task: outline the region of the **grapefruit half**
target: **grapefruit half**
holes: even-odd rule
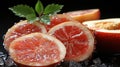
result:
[[[65,46],[67,50],[67,51],[65,59],[67,61],[78,61],[76,62],[82,61],[89,58],[94,50],[94,38],[92,34],[87,28],[77,21],[69,21],[62,23],[55,26],[51,28],[48,32],[48,34],[53,36],[60,40]]]
[[[66,54],[66,49],[62,42],[55,38],[51,36],[46,34],[40,33],[36,32],[38,33],[32,33],[18,38],[11,42],[9,49],[9,52],[10,56],[14,61],[22,66],[24,66],[24,65],[28,67],[30,66],[31,67],[44,67],[60,62],[63,60]]]
[[[35,23],[31,24],[26,20],[22,20],[24,21],[21,21],[17,23],[10,28],[8,30],[5,35],[4,40],[4,46],[6,50],[8,50],[10,43],[17,38],[22,36],[28,34],[35,32],[39,32],[46,33],[46,30],[44,26],[38,22],[33,22]]]

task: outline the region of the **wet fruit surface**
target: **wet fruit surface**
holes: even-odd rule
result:
[[[47,25],[45,24],[46,29],[49,31],[52,27],[56,25],[64,22],[67,21],[74,20],[72,18],[64,14],[59,14],[52,16],[50,20],[51,20],[50,24]]]
[[[100,31],[96,31],[95,34],[100,36],[96,36],[97,42],[97,50],[92,49],[94,48],[93,44],[92,46],[90,45],[95,43],[93,39],[95,38],[90,36],[93,36],[90,31],[89,31],[80,25],[80,27],[77,27],[79,26],[73,24],[69,26],[69,24],[64,26],[64,24],[63,23],[63,27],[59,27],[59,24],[61,24],[64,22],[69,21],[71,20],[65,17],[67,16],[57,16],[56,14],[56,16],[52,18],[51,23],[50,25],[44,25],[42,28],[45,26],[47,29],[47,31],[52,30],[53,37],[54,36],[60,40],[65,46],[64,49],[66,46],[67,48],[67,52],[70,54],[66,54],[65,61],[62,62],[56,66],[56,65],[54,66],[54,63],[56,64],[57,62],[51,62],[52,59],[48,58],[48,59],[46,58],[46,54],[49,55],[52,51],[52,58],[58,59],[58,60],[58,62],[64,59],[60,60],[59,59],[58,55],[63,56],[64,53],[64,55],[65,57],[64,50],[62,54],[62,49],[59,50],[58,47],[59,46],[59,48],[64,48],[58,45],[55,44],[57,43],[52,43],[49,40],[49,35],[46,37],[42,39],[41,36],[36,36],[34,39],[34,34],[33,34],[29,36],[30,33],[37,32],[42,32],[42,33],[40,33],[44,36],[48,34],[42,34],[43,33],[47,33],[46,32],[45,27],[43,31],[39,26],[33,24],[27,25],[26,24],[24,28],[18,27],[21,29],[16,29],[14,32],[20,32],[21,34],[20,33],[21,36],[17,33],[17,35],[13,33],[14,34],[9,36],[11,36],[16,35],[14,36],[19,36],[12,40],[10,41],[13,42],[8,44],[13,44],[15,45],[10,45],[10,52],[14,52],[12,53],[10,53],[10,57],[8,57],[2,53],[0,53],[0,66],[15,67],[29,67],[29,65],[22,64],[21,61],[24,62],[26,62],[26,64],[30,63],[30,67],[34,67],[38,65],[39,65],[39,61],[40,63],[40,65],[39,67],[75,67],[119,67],[119,60],[118,62],[119,57],[118,57],[119,55],[109,56],[105,55],[105,56],[98,54],[99,53],[99,49],[100,49],[104,48],[101,45],[101,43],[105,48],[110,48],[111,50],[111,52],[115,50],[115,51],[119,51],[119,48],[117,48],[116,50],[117,45],[119,47],[119,31],[116,33],[110,33],[111,31],[107,32],[107,34],[104,30],[104,33]],[[90,10],[70,12],[70,14],[73,19],[81,22],[89,20],[95,20],[100,18],[100,13],[98,9],[95,10],[97,11],[92,13],[91,14],[92,10]],[[110,30],[119,30],[120,28],[118,23],[117,26],[118,24],[117,28],[114,24],[115,23],[108,23],[108,26],[106,22],[104,23],[97,24],[92,28],[99,30],[100,28]],[[44,49],[44,48],[48,48],[50,47],[54,47],[55,49],[55,51],[50,48],[51,49]],[[42,44],[44,43],[50,44],[51,45],[47,46]],[[110,45],[112,44],[116,44],[116,46],[115,48]],[[48,60],[47,62],[41,61],[38,60],[40,59],[43,60]],[[39,47],[38,43],[43,45],[40,47]],[[13,59],[17,64],[17,66],[13,61]],[[40,55],[44,57],[40,58]],[[87,49],[89,49],[88,52],[87,54]],[[50,39],[51,41],[51,36],[50,35]],[[54,37],[53,40],[52,42],[54,42]],[[39,48],[43,48],[42,49],[37,49]],[[54,53],[55,54],[56,54],[56,58],[55,56]],[[16,60],[15,60],[12,58],[15,58]],[[21,60],[17,62],[18,61],[15,61],[18,60]],[[26,36],[26,34],[27,34],[29,35]],[[35,63],[35,66],[31,66],[34,65]],[[79,35],[80,37],[80,38],[78,37]],[[88,48],[92,47],[91,48],[91,49]],[[49,51],[51,52],[49,53],[48,51]],[[84,57],[81,56],[84,55]],[[79,59],[82,58],[82,60]],[[48,36],[48,39],[45,38],[47,38]],[[105,38],[100,38],[103,37]],[[38,40],[39,42],[36,41]],[[102,44],[107,44],[105,45]],[[34,47],[32,46],[35,45]],[[30,27],[30,29],[28,28]],[[109,36],[108,34],[109,32]],[[117,36],[117,40],[116,38]],[[35,42],[34,40],[35,38]],[[24,46],[23,44],[24,42]],[[100,45],[98,45],[99,43]],[[109,49],[108,51],[110,51]],[[86,51],[86,55],[85,53]],[[93,56],[92,54],[93,52]],[[67,57],[68,55],[68,59]],[[90,56],[90,60],[89,58]],[[39,27],[39,30],[38,28]],[[95,28],[96,27],[98,28]],[[54,29],[55,28],[57,29]],[[63,28],[65,29],[62,29]],[[88,32],[85,32],[86,31]],[[54,33],[56,34],[53,34]],[[113,36],[114,35],[116,36]],[[21,38],[18,38],[19,37]],[[9,38],[8,39],[9,41]],[[110,39],[111,38],[113,39]],[[109,42],[110,41],[112,42]],[[115,42],[117,43],[114,43]],[[13,47],[15,48],[12,48]],[[22,48],[23,47],[25,48]],[[69,49],[71,50],[68,50]],[[15,52],[17,53],[14,53]],[[54,58],[53,56],[54,55]],[[23,58],[24,57],[26,58]],[[78,62],[75,62],[76,61]],[[49,63],[50,61],[50,64]],[[115,64],[117,65],[114,65]]]
[[[55,38],[54,38],[51,36],[45,34],[37,33],[33,33],[28,35],[27,35],[19,38],[13,41],[10,45],[9,52],[12,59],[16,62],[22,65],[35,66],[46,66],[62,61],[62,60],[64,57],[66,53],[66,50],[64,46],[60,41]]]
[[[41,32],[45,33],[46,31],[44,27],[45,26],[43,26],[40,24],[36,22],[35,24],[31,24],[25,20],[26,21],[21,21],[18,23],[14,25],[9,29],[5,35],[4,41],[4,45],[7,50],[8,50],[10,43],[17,38],[22,36],[28,34],[35,32]],[[36,24],[38,25],[35,25]]]
[[[65,22],[61,24],[54,26],[56,27],[51,28],[49,32],[48,32],[49,34],[54,36],[64,43],[65,47],[66,45],[67,53],[65,59],[65,60],[69,61],[71,60],[78,61],[82,61],[88,58],[92,53],[94,49],[94,40],[93,36],[89,30],[83,26],[78,22],[74,21],[67,21],[69,22]]]

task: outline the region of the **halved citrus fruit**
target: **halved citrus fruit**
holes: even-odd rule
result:
[[[72,18],[67,15],[63,14],[57,14],[52,16],[51,16],[50,20],[50,24],[45,24],[45,26],[47,30],[48,32],[49,30],[49,29],[56,25],[64,22],[67,21],[74,20]]]
[[[7,49],[8,50],[10,43],[17,38],[21,36],[35,32],[39,32],[46,33],[46,30],[44,26],[38,22],[35,22],[31,24],[26,20],[22,21],[21,21],[17,23],[10,28],[8,30],[5,35],[4,39],[4,43],[5,49]]]
[[[79,10],[67,12],[63,13],[69,15],[71,17],[76,20],[81,22],[91,20],[95,20],[100,19],[100,9],[85,9],[83,10]]]
[[[120,18],[107,18],[109,19],[105,19],[95,20],[83,22],[83,24],[91,30],[93,30],[95,34],[95,37],[97,41],[96,47],[97,45],[97,50],[101,52],[102,53],[107,53],[105,54],[110,53],[120,53]]]
[[[59,62],[63,60],[66,54],[66,49],[62,42],[57,39],[56,38],[46,34],[40,33],[36,32],[38,33],[32,33],[18,38],[11,42],[9,49],[9,53],[11,58],[17,63],[22,64],[20,65],[24,65],[28,67],[30,66],[31,67],[43,67],[51,65]]]
[[[51,28],[48,32],[48,34],[53,36],[60,40],[61,41],[62,41],[65,46],[67,50],[66,56],[65,59],[67,61],[78,61],[76,62],[82,61],[90,57],[92,53],[94,50],[94,38],[92,34],[87,28],[77,21],[68,21],[63,23],[62,23],[55,26]]]

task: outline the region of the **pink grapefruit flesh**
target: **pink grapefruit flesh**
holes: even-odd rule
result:
[[[55,37],[61,41],[63,42],[63,43],[66,47],[67,51],[65,59],[67,61],[72,61],[70,60],[75,61],[79,62],[77,61],[82,61],[88,58],[92,53],[94,49],[94,38],[91,32],[85,27],[80,23],[76,21],[67,21],[69,22],[65,22],[57,25],[50,29],[50,31],[48,31],[48,35],[49,34]]]
[[[60,62],[64,59],[66,53],[66,49],[62,42],[61,42],[57,39],[53,37],[46,34],[40,33],[32,33],[27,35],[26,35],[16,39],[13,41],[12,42],[10,45],[9,49],[9,53],[12,59],[16,62],[22,65],[31,66],[33,66],[38,67],[36,66],[42,67],[47,66]]]
[[[45,27],[41,24],[37,22],[33,23],[35,24],[31,24],[26,20],[22,21],[21,21],[17,23],[10,28],[8,30],[5,35],[4,42],[5,49],[8,50],[9,48],[10,43],[17,38],[22,36],[28,34],[36,32],[39,32],[46,33],[46,31]]]

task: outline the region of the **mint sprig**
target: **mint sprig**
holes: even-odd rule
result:
[[[17,5],[9,8],[15,15],[21,17],[25,18],[29,21],[31,22],[29,23],[32,23],[36,21],[38,21],[42,22],[46,24],[50,24],[50,16],[56,14],[61,11],[61,10],[63,7],[63,5],[55,4],[51,4],[47,5],[44,9],[44,7],[41,1],[39,0],[38,0],[36,4],[35,5],[35,9],[34,9],[31,7],[27,5],[24,5],[20,4],[22,5]]]

